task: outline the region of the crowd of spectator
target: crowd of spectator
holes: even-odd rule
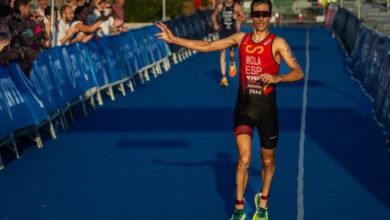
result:
[[[51,47],[71,44],[77,42],[86,42],[92,39],[120,33],[127,30],[124,25],[124,0],[115,0],[115,3],[111,5],[107,0],[66,0],[65,4],[58,8],[49,6],[49,0],[38,0],[37,5],[33,6],[30,0],[0,0],[0,65],[7,65],[11,62],[16,61],[19,63],[26,75],[30,74],[32,64],[41,51]]]

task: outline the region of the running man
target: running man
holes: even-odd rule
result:
[[[226,0],[222,3],[219,3],[216,7],[211,17],[214,27],[215,31],[220,31],[219,35],[220,39],[226,38],[238,32],[237,27],[237,21],[245,21],[246,17],[242,9],[240,4],[235,3],[234,0]],[[225,49],[222,49],[220,55],[221,76],[220,85],[224,87],[228,86],[228,81],[226,75],[226,66]],[[230,56],[229,74],[232,78],[236,75],[235,54],[235,48],[233,45],[230,49]],[[222,19],[221,26],[217,23],[217,17],[220,13]]]
[[[175,37],[165,24],[159,22],[157,25],[162,31],[155,36],[168,42],[203,52],[216,51],[239,45],[240,55],[239,92],[238,93],[235,111],[235,130],[236,140],[239,157],[236,172],[236,200],[235,209],[231,219],[234,220],[243,220],[247,217],[244,211],[244,194],[248,181],[248,168],[250,164],[253,129],[257,127],[261,143],[262,172],[261,176],[262,180],[262,187],[259,188],[260,192],[255,197],[255,201],[256,211],[253,216],[252,220],[268,220],[268,212],[267,208],[271,184],[275,170],[275,156],[276,148],[279,136],[278,119],[276,100],[276,84],[284,82],[292,82],[297,81],[303,78],[303,72],[287,42],[282,38],[270,33],[269,28],[270,20],[272,12],[272,4],[270,0],[253,0],[251,4],[251,16],[253,20],[253,32],[249,33],[244,33],[240,32],[222,39],[210,42],[198,40],[191,40]],[[278,75],[280,64],[283,58],[290,70],[286,74]]]

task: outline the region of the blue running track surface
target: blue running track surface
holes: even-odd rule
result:
[[[11,160],[0,173],[0,220],[97,220],[101,219],[186,220],[218,220],[229,219],[234,207],[235,167],[237,156],[233,128],[233,112],[237,90],[238,77],[231,79],[229,87],[219,88],[219,52],[205,53],[200,53],[173,67],[170,71],[144,84],[137,83],[135,92],[111,102],[107,98],[104,105],[89,113],[88,117],[79,117],[69,130],[59,133],[57,140],[46,140],[44,148],[27,147],[23,150],[21,160]],[[291,46],[306,75],[306,79],[296,83],[278,85],[278,99],[281,135],[277,156],[277,168],[272,188],[269,209],[271,220],[390,220],[390,156],[385,153],[383,132],[373,123],[370,101],[350,78],[344,53],[329,31],[322,28],[301,28],[280,28],[271,30],[286,39]],[[246,212],[250,219],[254,211],[253,197],[260,187],[260,173],[259,140],[255,134],[249,184],[246,193]],[[281,73],[288,69],[283,65]]]

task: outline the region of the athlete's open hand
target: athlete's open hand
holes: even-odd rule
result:
[[[263,83],[270,84],[272,83],[273,84],[279,83],[282,79],[280,76],[277,76],[269,74],[262,74],[258,77],[260,77],[260,79]]]
[[[167,26],[163,23],[161,22],[157,22],[156,25],[161,31],[161,32],[154,35],[160,39],[167,41],[168,43],[172,43],[174,38],[174,36]]]

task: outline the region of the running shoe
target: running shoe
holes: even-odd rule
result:
[[[223,87],[227,87],[228,85],[228,81],[226,77],[227,76],[223,76],[220,81],[220,86]]]
[[[235,77],[237,70],[236,71],[236,66],[234,62],[232,62],[231,64],[230,62],[229,75],[231,77]]]
[[[258,194],[256,194],[254,199],[256,210],[256,211],[253,216],[252,220],[268,220],[268,209],[266,208],[259,207],[259,203],[261,195],[259,192]]]
[[[230,219],[231,220],[244,220],[246,219],[246,215],[243,209],[235,209],[233,214]]]

